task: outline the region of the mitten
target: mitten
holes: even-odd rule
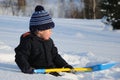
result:
[[[68,64],[64,66],[64,68],[68,68],[72,69],[74,68],[70,65]]]
[[[33,74],[34,73],[34,69],[32,68],[27,69],[29,70],[24,71],[24,73]]]
[[[72,71],[68,71],[66,72],[71,73],[75,74],[77,72],[71,69],[74,69],[71,65],[67,64],[69,65],[65,65],[64,68],[70,68],[71,70]]]
[[[50,72],[52,73],[48,73],[50,74],[57,77],[57,76],[61,76],[59,73],[55,72]]]

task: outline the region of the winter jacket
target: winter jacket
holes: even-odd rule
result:
[[[20,43],[15,49],[16,54],[15,57],[15,61],[20,69],[21,69],[21,71],[25,73],[29,73],[29,70],[33,68],[37,69],[40,68],[56,68],[54,67],[60,68],[66,66],[64,65],[68,65],[66,61],[59,55],[57,49],[54,44],[52,39],[46,40],[46,41],[32,34],[28,33],[27,32],[27,36],[26,34],[21,36]]]

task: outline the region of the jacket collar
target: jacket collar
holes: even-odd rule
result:
[[[32,37],[40,41],[45,42],[49,41],[51,39],[47,40],[43,40],[43,39],[39,37],[34,34],[31,34]]]

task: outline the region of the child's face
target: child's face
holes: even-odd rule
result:
[[[36,35],[41,38],[45,40],[49,40],[49,39],[51,36],[52,30],[50,29],[46,29],[48,30],[38,31],[37,31]]]

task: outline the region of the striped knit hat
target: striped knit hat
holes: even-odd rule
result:
[[[51,16],[47,13],[49,12],[46,12],[42,6],[38,5],[37,7],[36,5],[35,11],[32,15],[30,21],[30,25],[29,23],[30,27],[30,32],[34,33],[35,31],[40,30],[45,30],[49,29],[54,28],[55,24],[54,26],[54,21],[53,23]]]

